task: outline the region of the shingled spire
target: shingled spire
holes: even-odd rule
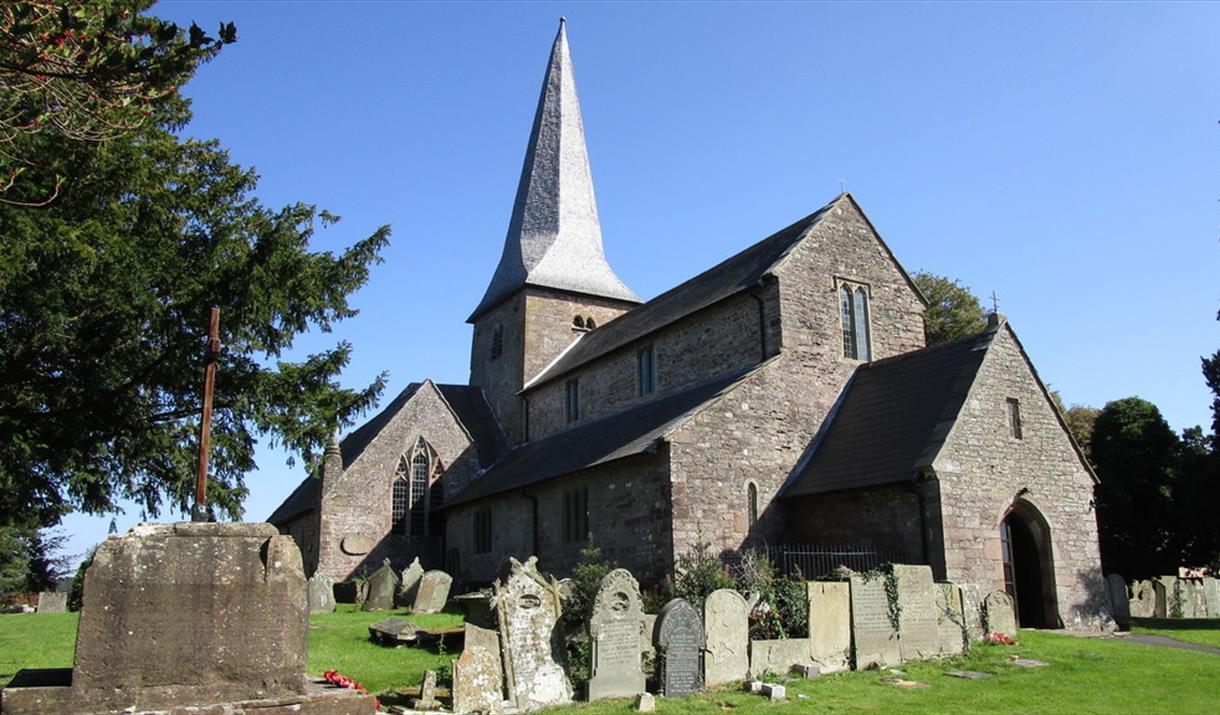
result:
[[[618,277],[606,261],[564,20],[561,19],[545,76],[502,256],[485,295],[467,322],[471,322],[526,284],[621,300],[638,302],[638,298]]]

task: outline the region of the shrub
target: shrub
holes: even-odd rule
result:
[[[794,577],[780,574],[766,554],[760,551],[746,551],[739,554],[735,566],[737,588],[744,593],[758,594],[758,601],[750,616],[750,637],[756,639],[773,639],[803,637],[808,635],[808,597],[804,579],[798,574]]]
[[[580,551],[580,558],[572,571],[572,587],[569,598],[565,602],[561,620],[564,630],[564,643],[568,675],[576,683],[586,682],[591,674],[591,645],[588,638],[587,625],[602,578],[616,567],[613,562],[602,558],[600,550],[590,537],[589,543]]]
[[[711,545],[706,542],[697,542],[687,552],[679,557],[676,565],[673,592],[674,597],[686,599],[701,614],[707,596],[714,591],[723,588],[733,588],[734,584],[720,559],[711,553]]]

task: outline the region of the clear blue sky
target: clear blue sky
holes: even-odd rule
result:
[[[361,386],[383,369],[391,373],[383,404],[411,381],[467,382],[470,328],[464,321],[483,294],[500,254],[544,67],[559,15],[566,15],[608,258],[623,280],[645,299],[654,296],[828,202],[844,180],[906,268],[957,277],[981,296],[995,292],[1043,377],[1068,402],[1092,405],[1135,394],[1157,403],[1174,429],[1210,422],[1210,396],[1200,376],[1199,357],[1220,348],[1220,202],[1220,4],[1057,4],[563,3],[510,4],[163,2],[154,12],[181,23],[235,21],[240,37],[186,87],[196,109],[187,135],[219,138],[238,163],[258,168],[264,203],[313,202],[345,218],[318,237],[317,248],[338,250],[388,222],[393,243],[354,303],[362,312],[330,334],[300,340],[302,351],[346,339],[356,346],[344,383]],[[247,519],[264,519],[305,474],[274,450],[263,449],[250,485]],[[103,538],[109,517],[67,519],[75,553]],[[117,520],[123,531],[140,516],[132,508]]]

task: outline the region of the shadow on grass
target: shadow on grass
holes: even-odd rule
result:
[[[1195,618],[1188,619],[1184,618],[1150,618],[1132,617],[1130,621],[1132,626],[1138,626],[1151,629],[1166,630],[1220,630],[1220,618],[1209,618],[1205,619]]]

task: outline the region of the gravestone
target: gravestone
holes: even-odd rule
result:
[[[394,595],[398,585],[398,576],[387,557],[379,569],[368,579],[367,596],[362,605],[362,610],[367,612],[371,611],[392,610],[394,606]]]
[[[1220,581],[1212,577],[1205,577],[1203,580],[1203,590],[1207,613],[1207,618],[1220,618]]]
[[[987,634],[984,621],[983,606],[983,596],[979,587],[973,584],[960,584],[959,588],[961,595],[964,618],[964,625],[968,644],[986,639]]]
[[[426,614],[433,613],[438,613],[445,607],[452,582],[452,577],[443,571],[438,570],[426,571],[421,577],[412,609],[413,612]]]
[[[1105,577],[1111,613],[1117,623],[1121,625],[1129,624],[1132,615],[1130,609],[1130,600],[1125,579],[1121,575],[1112,573]]]
[[[1181,590],[1178,578],[1175,576],[1162,576],[1155,579],[1161,585],[1165,601],[1165,615],[1162,617],[1175,618],[1179,618],[1183,617],[1184,607],[1183,607]]]
[[[709,687],[745,678],[749,667],[749,642],[747,601],[736,591],[731,589],[721,589],[712,592],[704,602],[704,620],[706,635],[706,647],[704,655],[704,684]]]
[[[499,634],[495,631],[467,623],[464,627],[464,648],[459,658],[452,662],[452,708],[455,715],[463,715],[467,713],[496,713],[503,709],[503,671],[501,666]]]
[[[855,669],[862,670],[874,666],[896,665],[901,662],[896,604],[891,604],[886,588],[886,577],[881,575],[868,575],[853,573],[850,578],[850,590]]]
[[[572,689],[564,671],[556,662],[554,654],[563,652],[557,625],[561,612],[560,594],[554,577],[546,578],[537,570],[537,557],[530,557],[525,564],[510,557],[510,574],[503,584],[498,580],[494,584],[494,602],[498,619],[508,699],[513,706],[523,710],[531,710],[572,702]],[[426,573],[420,595],[428,583]]]
[[[1169,595],[1166,591],[1165,585],[1158,579],[1152,579],[1148,581],[1154,593],[1154,612],[1153,617],[1158,618],[1164,618],[1168,617]]]
[[[965,640],[965,622],[961,591],[955,584],[947,582],[935,583],[938,638],[938,652],[944,655],[956,655],[963,652]]]
[[[819,666],[820,672],[831,672],[847,669],[850,665],[851,633],[851,613],[850,586],[848,582],[819,581],[806,583],[809,608],[808,623],[811,660]]]
[[[587,685],[588,700],[632,696],[644,690],[645,679],[641,667],[641,655],[639,645],[642,611],[638,582],[626,569],[615,569],[602,578],[594,601],[588,626],[592,649],[591,662],[591,676]]]
[[[372,624],[368,627],[371,639],[384,645],[397,646],[416,643],[418,639],[419,626],[412,622],[396,617],[391,617]]]
[[[424,571],[417,556],[402,573],[398,589],[395,596],[395,607],[408,607],[413,606],[420,580]]]
[[[1133,595],[1129,602],[1129,611],[1132,617],[1145,618],[1155,617],[1156,609],[1156,592],[1151,581],[1141,580],[1133,583]]]
[[[316,574],[308,580],[307,593],[310,614],[334,612],[336,606],[334,595],[334,586],[330,579],[320,572]]]
[[[1017,626],[1012,597],[1004,591],[997,590],[989,594],[984,601],[984,607],[987,625],[989,632],[1001,633],[1010,637],[1016,637]]]
[[[813,667],[810,644],[808,638],[788,638],[790,639],[750,640],[750,657],[749,676],[754,677],[763,677],[768,673],[786,673],[797,667]]]
[[[1208,618],[1206,599],[1204,592],[1204,581],[1200,578],[1179,579],[1184,586],[1183,592],[1184,610],[1184,618]]]
[[[437,673],[433,670],[426,670],[421,684],[419,697],[414,699],[412,703],[412,708],[416,710],[436,710],[440,709],[441,705],[436,696]]]
[[[63,613],[67,612],[67,600],[68,594],[64,592],[44,591],[39,593],[37,608],[37,613]]]
[[[689,603],[682,599],[674,599],[665,605],[657,617],[654,639],[658,653],[658,670],[659,694],[669,697],[679,697],[699,692],[702,688],[702,670],[701,657],[705,642],[704,628],[699,615]]]
[[[939,653],[939,633],[936,594],[931,568],[926,565],[909,565],[893,564],[892,568],[897,588],[899,611],[899,645],[900,657],[903,661],[927,659]]]

